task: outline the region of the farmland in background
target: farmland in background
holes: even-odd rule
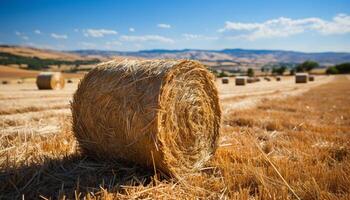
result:
[[[350,76],[317,76],[315,82],[295,85],[293,77],[285,77],[281,82],[271,81],[263,81],[242,87],[234,86],[234,78],[230,78],[230,84],[226,85],[221,84],[221,78],[217,81],[224,117],[219,149],[209,164],[200,172],[179,181],[163,179],[149,170],[123,163],[111,163],[104,161],[94,161],[80,154],[71,131],[71,116],[69,103],[76,88],[79,78],[72,79],[73,84],[66,84],[65,90],[55,91],[39,91],[33,82],[18,84],[1,85],[0,92],[1,107],[0,112],[1,139],[0,146],[0,198],[39,198],[82,198],[130,198],[189,199],[200,197],[211,199],[225,198],[236,199],[272,199],[298,198],[305,199],[348,199],[350,194],[348,187],[350,183],[349,133],[350,127],[350,89]]]

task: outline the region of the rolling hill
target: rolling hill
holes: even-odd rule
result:
[[[194,59],[204,61],[232,61],[240,63],[269,63],[273,62],[294,63],[300,63],[309,60],[314,60],[325,66],[346,62],[350,62],[350,53],[340,52],[331,52],[309,53],[293,51],[275,50],[257,50],[235,49],[213,50],[198,50],[194,49],[172,50],[154,49],[156,50],[147,50],[132,52],[113,51],[95,50],[83,50],[69,51],[69,53],[74,53],[83,56],[88,56],[97,55],[105,57],[118,56],[130,56],[148,58],[159,58],[182,59]]]

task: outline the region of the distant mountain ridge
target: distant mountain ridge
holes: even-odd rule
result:
[[[322,65],[331,65],[346,62],[350,62],[350,53],[342,52],[330,52],[308,53],[295,51],[277,50],[260,50],[238,49],[209,50],[187,49],[176,50],[158,49],[153,49],[151,50],[144,50],[132,52],[124,51],[93,50],[81,50],[69,51],[67,52],[78,54],[84,56],[90,56],[94,55],[111,57],[114,56],[129,56],[147,58],[157,58],[180,59],[193,59],[205,61],[231,61],[245,63],[249,62],[258,63],[271,63],[275,62],[290,63],[300,63],[310,59],[318,62]]]

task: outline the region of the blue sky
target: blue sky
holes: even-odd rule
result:
[[[181,49],[185,48],[208,49],[240,48],[251,49],[276,49],[293,50],[309,52],[332,51],[350,52],[350,0],[321,0],[317,1],[285,0],[247,0],[243,1],[225,0],[175,0],[171,1],[163,0],[143,0],[107,1],[77,0],[73,1],[55,0],[0,0],[0,44],[14,44],[61,50],[88,49],[97,49],[131,51],[146,49]]]

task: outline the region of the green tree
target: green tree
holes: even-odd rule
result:
[[[248,68],[247,74],[249,77],[253,77],[254,75],[254,70],[252,68]]]
[[[290,75],[295,75],[295,70],[296,72],[295,68],[291,68],[293,69],[290,69]]]
[[[338,69],[334,66],[332,67],[327,68],[326,73],[327,74],[338,74],[339,73]]]
[[[299,72],[303,72],[308,71],[308,72],[315,68],[319,67],[319,64],[317,62],[308,60],[309,61],[306,61],[300,64],[296,67],[296,71]]]
[[[350,63],[348,62],[349,63],[344,63],[336,65],[335,67],[338,71],[338,72],[342,74],[349,73],[350,73]]]

